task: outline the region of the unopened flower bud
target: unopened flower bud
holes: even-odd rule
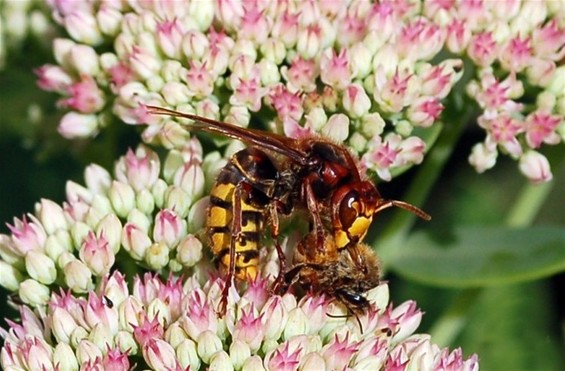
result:
[[[230,357],[225,351],[221,350],[212,355],[210,359],[210,363],[209,368],[211,370],[219,370],[232,371],[234,370],[234,366]]]
[[[163,207],[166,209],[174,210],[180,218],[184,218],[188,215],[189,209],[191,203],[192,197],[180,187],[172,185],[168,188],[165,194],[165,201]]]
[[[241,369],[243,371],[265,371],[265,368],[263,364],[263,360],[257,355],[253,355],[245,360]]]
[[[190,234],[182,239],[177,248],[177,259],[183,266],[187,267],[191,267],[201,260],[203,255],[203,247],[201,242],[194,235]]]
[[[80,364],[84,364],[88,362],[96,362],[96,358],[102,359],[102,352],[95,344],[88,340],[84,339],[79,342],[76,352],[77,358]]]
[[[105,324],[101,323],[97,323],[91,330],[87,338],[87,339],[97,346],[100,350],[105,350],[109,347],[114,347],[114,342],[113,335],[109,329]]]
[[[193,340],[189,339],[185,339],[175,348],[176,350],[177,358],[181,366],[185,368],[189,367],[196,370],[200,369],[201,362],[196,349],[196,344]]]
[[[145,257],[145,261],[151,269],[157,270],[161,269],[167,265],[169,261],[169,255],[170,249],[165,242],[159,242],[151,245],[146,251]]]
[[[87,186],[89,190],[95,194],[105,194],[108,190],[111,184],[111,175],[107,170],[100,166],[95,164],[91,164],[85,168],[85,181]]]
[[[142,260],[146,255],[147,250],[149,249],[152,244],[152,242],[147,233],[138,227],[133,223],[128,222],[124,227],[122,235],[122,240],[121,242],[125,250],[131,255],[133,259],[138,260]]]
[[[326,370],[324,359],[320,354],[312,352],[308,354],[301,360],[300,365],[300,370],[309,371],[322,371]]]
[[[126,217],[131,210],[135,207],[135,193],[132,187],[127,184],[117,181],[113,181],[111,187],[109,191],[109,198],[115,211],[118,216],[122,217]]]
[[[338,143],[343,143],[347,138],[349,134],[349,118],[343,114],[339,113],[331,115],[326,124],[323,126],[322,131],[323,134]]]
[[[82,262],[78,260],[73,260],[65,265],[63,269],[65,282],[67,286],[75,292],[80,293],[85,293],[93,289],[94,285],[92,281],[92,273],[86,265]]]
[[[114,254],[117,254],[120,248],[121,239],[122,227],[121,223],[118,217],[114,214],[110,213],[105,216],[98,224],[96,227],[96,235],[104,237],[111,249]]]
[[[95,50],[90,46],[77,44],[72,47],[69,54],[69,61],[74,69],[80,74],[86,75],[95,76],[99,73],[100,69],[99,65],[98,56]]]
[[[83,261],[93,274],[99,277],[108,274],[115,261],[115,256],[113,251],[105,237],[101,234],[98,238],[92,231],[86,237],[79,250],[80,259]]]
[[[19,286],[19,292],[18,290],[19,297],[23,302],[33,307],[41,306],[47,304],[49,300],[50,291],[48,287],[44,285],[33,279],[28,279],[21,282]]]
[[[67,15],[64,20],[65,27],[67,31],[74,40],[90,45],[97,45],[101,43],[103,39],[99,29],[98,29],[96,20],[93,15],[85,10],[78,9]]]
[[[54,282],[57,276],[57,272],[54,261],[42,252],[34,251],[29,251],[25,257],[26,269],[30,277],[38,281],[43,284],[48,285]]]
[[[302,309],[297,307],[293,309],[288,313],[288,317],[287,324],[283,332],[283,338],[287,340],[291,338],[296,335],[299,335],[307,333],[309,327],[308,323],[308,319]]]
[[[42,225],[48,235],[54,233],[60,229],[67,229],[67,224],[65,216],[63,210],[59,205],[52,201],[47,199],[43,199],[35,206],[36,210],[36,214]]]
[[[122,352],[127,352],[131,355],[137,355],[139,350],[139,345],[136,341],[132,333],[128,331],[120,331],[114,336],[114,341],[116,345],[120,350]]]
[[[533,150],[529,150],[521,156],[519,166],[520,170],[532,183],[537,184],[551,181],[553,177],[551,170],[550,165],[546,157],[540,153]]]
[[[12,265],[0,259],[0,286],[1,286],[10,291],[18,291],[20,283],[25,279],[21,272]]]
[[[62,342],[58,342],[55,347],[53,354],[53,364],[57,365],[61,370],[78,371],[79,367],[77,359],[73,350],[68,343]]]
[[[58,127],[58,131],[63,137],[67,139],[84,138],[94,136],[98,130],[98,117],[94,114],[83,114],[75,112],[69,112],[63,116]]]
[[[197,349],[199,355],[203,362],[209,364],[211,359],[212,355],[218,351],[222,350],[222,342],[214,332],[208,330],[203,332],[198,336],[197,343],[198,344]]]
[[[110,6],[105,6],[102,4],[99,11],[96,15],[99,27],[101,32],[106,35],[111,36],[115,36],[119,31],[120,26],[123,18],[123,14],[117,9],[115,9]]]
[[[128,214],[127,221],[128,223],[133,224],[140,230],[145,233],[149,233],[148,232],[152,224],[152,217],[150,220],[150,216],[144,213],[138,209],[134,209]]]

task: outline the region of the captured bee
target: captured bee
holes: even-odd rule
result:
[[[380,263],[374,251],[367,244],[357,243],[356,249],[364,265],[360,270],[348,250],[339,248],[332,235],[326,232],[323,251],[312,247],[317,243],[315,233],[308,233],[294,250],[293,267],[286,272],[284,282],[279,291],[283,292],[297,283],[306,290],[325,294],[338,300],[353,314],[361,313],[369,307],[369,302],[363,294],[380,284]]]
[[[251,146],[235,154],[220,174],[212,191],[211,200],[212,205],[208,214],[207,227],[211,240],[212,250],[219,262],[220,267],[227,271],[227,280],[220,311],[225,312],[228,288],[233,278],[253,278],[257,273],[257,260],[260,238],[265,224],[269,224],[281,263],[281,273],[274,283],[278,287],[283,279],[284,257],[276,240],[279,230],[278,215],[290,214],[297,208],[305,210],[311,219],[312,230],[307,247],[317,249],[323,256],[328,231],[337,251],[346,249],[355,267],[367,273],[368,268],[361,242],[365,236],[375,214],[387,208],[394,206],[405,209],[428,221],[430,216],[415,206],[401,201],[383,199],[372,182],[362,177],[356,160],[346,147],[317,136],[294,139],[273,133],[244,128],[195,115],[153,106],[146,106],[147,113],[165,115],[193,120],[189,126],[191,130],[199,130],[240,140]]]

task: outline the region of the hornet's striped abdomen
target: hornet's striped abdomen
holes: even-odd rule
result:
[[[261,150],[251,147],[240,151],[233,156],[225,167],[221,170],[211,191],[206,226],[212,251],[221,270],[228,273],[231,262],[230,251],[233,245],[235,252],[235,278],[242,280],[252,280],[258,275],[259,250],[268,206],[271,200],[278,172],[269,157]]]

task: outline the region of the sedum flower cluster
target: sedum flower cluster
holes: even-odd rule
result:
[[[197,140],[191,139],[183,149],[170,151],[162,166],[157,154],[144,146],[131,150],[116,163],[114,180],[102,167],[93,164],[85,169],[86,187],[69,181],[67,185],[67,199],[62,206],[46,199],[38,203],[34,212],[12,222],[9,235],[0,235],[0,285],[16,293],[23,305],[18,305],[22,323],[8,321],[9,329],[0,331],[5,342],[0,354],[0,364],[4,370],[126,370],[137,367],[159,370],[213,369],[232,370],[329,370],[349,368],[358,370],[395,369],[478,370],[476,354],[465,360],[459,348],[451,352],[434,344],[428,335],[414,334],[422,315],[412,300],[395,307],[388,303],[388,287],[384,283],[367,294],[373,305],[364,315],[350,316],[344,307],[329,298],[308,294],[301,299],[291,292],[279,297],[268,292],[269,280],[261,277],[240,294],[233,286],[229,294],[228,312],[223,318],[216,314],[224,282],[213,273],[197,233],[202,227],[207,201],[203,196],[206,183],[223,163],[217,151],[204,156]],[[150,273],[135,278],[130,289],[123,273],[131,262],[169,277],[165,281]],[[264,248],[261,272],[273,278],[277,273],[276,253]]]
[[[486,133],[485,140],[475,146],[468,160],[480,173],[494,166],[500,152],[519,160],[521,173],[536,183],[551,180],[549,161],[539,152],[541,146],[561,143],[565,134],[565,66],[559,64],[565,56],[565,8],[562,2],[542,1],[414,1],[410,0],[369,2],[362,0],[336,1],[241,1],[237,0],[152,2],[144,1],[50,1],[54,18],[70,35],[54,41],[55,64],[38,68],[39,87],[62,95],[58,105],[67,110],[58,129],[67,138],[94,136],[106,123],[110,111],[128,124],[146,124],[142,139],[171,148],[182,146],[189,135],[177,121],[148,116],[142,104],[161,105],[247,127],[253,115],[269,125],[270,129],[295,137],[318,133],[348,145],[360,156],[363,166],[389,181],[395,170],[421,162],[429,144],[424,141],[439,124],[445,98],[451,95],[460,101],[462,88],[453,88],[465,71],[468,75],[466,89],[469,97],[480,107],[479,125]]]
[[[53,286],[68,288],[77,293],[88,293],[118,264],[136,263],[152,271],[167,272],[184,272],[198,265],[202,258],[202,243],[194,234],[202,229],[208,197],[204,197],[205,172],[214,171],[214,166],[222,166],[218,153],[211,153],[204,160],[199,142],[193,138],[184,149],[170,151],[162,168],[157,154],[142,145],[135,152],[131,150],[115,164],[115,179],[102,167],[93,164],[85,169],[86,187],[69,180],[66,189],[67,199],[61,206],[45,198],[36,204],[35,213],[26,215],[8,225],[11,235],[0,235],[0,284],[12,291],[18,291],[21,301],[33,307],[47,305]]]
[[[174,277],[164,281],[150,274],[136,279],[130,291],[122,274],[115,273],[104,277],[101,286],[84,297],[76,297],[67,292],[53,293],[44,310],[33,311],[27,307],[20,307],[21,324],[11,323],[0,358],[3,370],[129,370],[133,365],[159,370],[294,370],[375,370],[379,369],[458,370],[478,370],[476,355],[464,360],[460,349],[450,352],[433,344],[427,335],[413,335],[422,314],[411,300],[395,308],[388,304],[388,287],[384,284],[372,290],[369,294],[374,306],[356,321],[338,306],[323,297],[306,296],[298,302],[294,295],[270,296],[267,291],[267,280],[256,280],[241,297],[233,290],[230,300],[236,306],[220,319],[215,310],[224,283],[220,280],[212,280],[202,286],[192,278],[183,283]],[[335,314],[332,318],[327,317],[328,312]]]

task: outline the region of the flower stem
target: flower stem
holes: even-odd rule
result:
[[[455,338],[459,334],[466,324],[467,320],[467,314],[480,293],[482,289],[467,289],[461,291],[454,299],[449,307],[444,311],[442,315],[434,324],[429,331],[430,334],[435,343],[440,347],[444,347],[452,343]]]
[[[421,205],[425,201],[441,173],[465,127],[475,112],[472,105],[455,102],[446,106],[446,122],[435,144],[427,155],[425,160],[419,168],[417,173],[403,199],[407,202],[417,205]],[[372,245],[379,247],[379,253],[383,262],[392,261],[391,257],[399,244],[406,236],[415,221],[415,216],[403,210],[396,210],[392,218],[380,236],[378,243]]]

